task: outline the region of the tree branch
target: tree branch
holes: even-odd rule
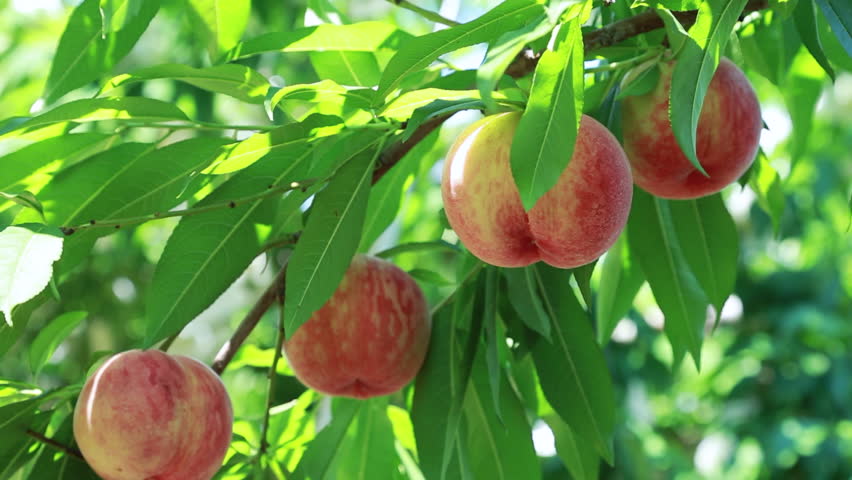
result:
[[[220,374],[224,371],[236,352],[257,324],[260,319],[280,295],[283,296],[286,268],[286,264],[241,323],[230,339],[222,346],[212,365],[213,370]],[[664,27],[662,20],[654,11],[648,11],[633,17],[619,21],[597,30],[585,33],[583,37],[585,51],[589,52],[614,45],[627,39]],[[449,114],[433,118],[423,123],[407,141],[398,142],[392,145],[380,155],[372,181],[373,185],[420,142],[453,115]],[[540,56],[528,50],[521,52],[505,72],[516,79],[534,72]],[[687,28],[696,22],[697,10],[696,11],[673,12],[677,19]],[[768,8],[768,0],[750,0],[744,9],[743,14]]]
[[[49,446],[72,457],[85,461],[80,451],[74,448],[68,446],[31,429],[27,429],[26,434],[39,442]]]

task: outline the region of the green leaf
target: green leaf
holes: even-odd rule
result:
[[[449,90],[434,88],[426,88],[404,93],[397,97],[380,109],[378,115],[390,119],[400,121],[405,121],[409,119],[416,110],[434,105],[439,105],[441,109],[451,104],[456,104],[473,101],[479,99],[479,92],[475,90]],[[437,103],[438,100],[445,103]]]
[[[58,451],[45,445],[32,468],[32,472],[41,478],[47,478],[59,480],[96,480],[100,478],[88,465],[86,461]],[[74,447],[73,422],[73,413],[67,415],[57,430],[49,437],[54,441],[70,447]]]
[[[381,66],[375,53],[371,52],[338,50],[334,51],[314,51],[309,54],[311,63],[319,78],[329,79],[344,85],[363,86],[373,86],[377,84],[381,76]]]
[[[782,85],[795,55],[800,49],[801,43],[794,24],[789,21],[783,22],[776,20],[777,16],[771,15],[766,15],[748,24],[739,33],[739,46],[747,65],[771,81],[775,85]]]
[[[578,480],[591,480],[598,479],[600,462],[599,457],[592,447],[586,442],[575,434],[568,425],[557,416],[553,415],[548,417],[546,421],[554,436],[557,453],[573,477]]]
[[[407,271],[408,274],[417,280],[439,286],[453,286],[455,283],[436,271],[427,269],[416,268]]]
[[[41,329],[36,337],[29,346],[29,356],[30,368],[34,375],[38,375],[41,369],[51,357],[55,350],[87,315],[87,312],[81,311],[63,313]]]
[[[634,190],[633,205],[628,222],[628,234],[632,256],[637,258],[657,302],[665,317],[665,331],[671,344],[676,365],[682,359],[685,351],[690,353],[697,368],[700,364],[701,345],[708,301],[706,296],[689,267],[682,251],[673,223],[668,201],[654,197],[637,188]]]
[[[60,258],[62,252],[63,240],[61,233],[45,225],[23,224],[8,227],[0,232],[0,309],[8,325],[12,327],[12,308],[34,297],[46,287],[52,276],[54,262]]]
[[[768,159],[765,154],[761,149],[756,160],[752,165],[748,183],[752,190],[756,193],[758,205],[770,216],[775,234],[778,235],[780,227],[780,222],[786,206],[786,202],[782,184],[780,177],[777,172],[770,164]]]
[[[833,81],[835,78],[835,73],[824,51],[818,32],[818,27],[814,2],[806,0],[802,0],[797,2],[794,12],[794,20],[797,31],[802,42],[813,57],[830,77]]]
[[[808,141],[812,129],[815,109],[817,102],[822,92],[825,78],[813,57],[800,48],[784,80],[782,91],[795,135],[790,135],[789,139],[790,145],[791,170],[795,167],[799,159],[804,156],[808,149]]]
[[[359,409],[359,413],[347,432],[346,438],[342,443],[339,453],[338,467],[335,472],[337,477],[356,480],[379,479],[393,479],[399,476],[398,466],[400,462],[394,446],[394,432],[386,412],[388,397],[379,397],[364,401]]]
[[[315,104],[332,103],[346,107],[339,110],[341,112],[349,110],[369,110],[372,101],[373,91],[369,89],[350,89],[331,80],[324,80],[320,82],[304,84],[291,85],[278,90],[272,97],[269,103],[270,108],[276,108],[281,103],[285,103],[292,100],[298,100]],[[329,113],[321,111],[319,113]]]
[[[541,468],[533,446],[531,431],[523,406],[503,375],[499,376],[499,392],[502,409],[502,418],[497,412],[492,402],[487,401],[490,391],[485,352],[481,352],[476,358],[473,371],[471,388],[467,389],[464,405],[464,413],[467,425],[467,435],[460,438],[468,450],[470,466],[474,478],[501,480],[527,479],[531,480],[541,478]]]
[[[426,68],[441,55],[469,46],[484,42],[496,37],[499,33],[519,29],[531,20],[539,17],[544,11],[543,6],[532,0],[507,0],[480,17],[470,22],[421,36],[403,43],[396,54],[389,62],[383,72],[376,96],[376,102],[382,102],[389,93],[408,75]]]
[[[462,110],[483,109],[485,106],[481,100],[461,99],[448,101],[440,99],[432,102],[425,106],[415,109],[406,123],[406,127],[401,138],[402,141],[407,141],[417,130],[421,125],[434,118],[451,114]]]
[[[193,30],[207,47],[210,59],[215,61],[220,55],[234,46],[241,38],[248,22],[251,9],[251,0],[188,0],[188,5],[195,28]]]
[[[540,197],[553,187],[569,163],[573,152],[582,113],[583,83],[583,48],[579,17],[575,18],[561,28],[555,49],[546,51],[537,65],[529,101],[517,129],[511,149],[511,169],[525,209],[530,210]]]
[[[34,413],[35,406],[25,405],[21,403],[0,407],[0,429],[3,433],[0,437],[0,479],[14,478],[13,475],[32,458],[31,453],[37,446],[36,441],[26,433],[28,429],[40,433],[44,432],[49,422],[52,412]]]
[[[836,39],[840,42],[849,57],[852,57],[852,4],[844,0],[815,0],[819,6],[829,23]]]
[[[642,6],[646,6],[654,8],[665,8],[670,10],[679,11],[695,10],[699,8],[700,4],[700,0],[634,0],[630,7],[632,9]]]
[[[502,372],[499,359],[501,344],[505,345],[505,336],[499,331],[497,314],[498,294],[498,272],[495,266],[486,266],[484,273],[484,284],[482,288],[482,312],[486,342],[486,361],[491,394],[494,410],[500,423],[504,423],[501,406],[501,386]]]
[[[44,100],[49,104],[54,102],[68,92],[85,85],[113,69],[118,62],[126,56],[133,47],[159,9],[161,1],[155,0],[140,2],[139,10],[136,14],[129,17],[120,29],[111,31],[105,34],[100,9],[100,0],[85,0],[71,14],[55,52],[43,95]]]
[[[578,287],[581,296],[586,305],[587,309],[591,310],[593,300],[591,286],[591,280],[597,261],[597,259],[589,263],[575,268],[571,270]]]
[[[338,398],[333,401],[334,405],[331,422],[322,430],[318,433],[305,452],[294,474],[294,478],[299,479],[305,478],[315,480],[324,479],[340,451],[340,447],[353,421],[364,407],[366,403],[352,399]]]
[[[466,394],[475,356],[478,349],[482,324],[482,316],[471,318],[473,300],[475,289],[472,283],[462,284],[456,291],[453,302],[434,313],[429,351],[416,379],[411,412],[420,466],[426,478],[442,480],[448,478],[456,478],[451,472],[453,456],[457,454],[457,435],[461,422],[463,404]],[[465,337],[461,329],[469,323],[470,328]]]
[[[102,36],[106,36],[107,34],[119,31],[130,23],[141,12],[144,0],[99,0],[99,8],[102,19]]]
[[[91,149],[96,148],[111,136],[102,134],[90,132],[91,133],[74,133],[49,138],[29,145],[2,157],[3,167],[0,171],[0,191],[13,191],[13,187],[26,181],[29,177],[43,169],[45,173],[51,173],[78,156],[85,156]]]
[[[368,201],[374,162],[384,140],[384,134],[364,132],[368,134],[352,137],[348,152],[348,158],[331,180],[327,188],[317,195],[312,206],[310,217],[289,261],[286,278],[284,316],[285,330],[289,338],[318,309],[331,297],[347,269],[360,241]]]
[[[517,311],[524,324],[551,342],[550,319],[542,304],[537,281],[535,277],[535,266],[530,266],[519,268],[507,268],[501,269],[507,282],[507,294],[512,306]]]
[[[374,256],[387,259],[399,254],[414,252],[429,251],[442,251],[446,253],[461,253],[461,249],[454,244],[449,243],[443,240],[435,240],[437,241],[416,242],[412,242],[401,244],[373,254]]]
[[[606,345],[619,321],[630,309],[635,297],[645,280],[644,275],[635,258],[631,254],[628,244],[626,230],[607,253],[601,271],[598,294],[596,301],[596,318],[598,343]]]
[[[183,218],[170,237],[156,268],[147,299],[146,346],[150,345],[177,332],[212,303],[245,269],[260,251],[263,242],[256,229],[256,223],[271,223],[274,198],[251,202],[229,208]],[[198,203],[198,207],[224,202],[266,191],[269,185],[280,185],[305,178],[312,152],[311,146],[304,143],[293,143],[287,148],[259,160],[227,181]]]
[[[203,173],[218,175],[232,173],[247,168],[259,160],[281,156],[281,162],[289,159],[292,150],[304,148],[308,141],[309,129],[298,123],[285,125],[265,133],[257,133],[240,142],[225,148]]]
[[[117,121],[129,121],[150,122],[180,120],[188,120],[187,116],[174,104],[142,97],[112,97],[108,98],[82,99],[69,102],[28,120],[18,126],[16,130],[24,130],[28,131],[58,123],[71,121],[80,123],[110,120]]]
[[[358,251],[367,252],[383,232],[392,224],[396,217],[405,195],[405,190],[409,183],[409,179],[416,174],[425,152],[430,151],[439,135],[433,134],[427,139],[420,142],[410,151],[371,188],[363,231]]]
[[[669,115],[675,138],[681,149],[693,165],[701,172],[707,175],[696,156],[696,135],[700,113],[707,90],[733,28],[748,0],[710,0],[701,5],[696,23],[690,30],[691,40],[685,41],[676,62],[671,83]]]
[[[547,15],[542,15],[520,29],[504,33],[494,43],[490,44],[483,63],[476,71],[477,86],[484,103],[489,110],[496,110],[496,104],[492,97],[492,92],[498,84],[507,68],[527,44],[539,39],[548,33],[554,28],[554,24]]]
[[[595,341],[595,334],[568,281],[569,272],[538,264],[535,271],[537,281],[542,292],[543,303],[552,323],[552,343],[539,341],[532,347],[533,357],[545,397],[559,415],[580,437],[594,445],[595,450],[611,464],[613,460],[611,439],[615,426],[615,399],[612,383],[603,354]]]
[[[178,80],[208,91],[228,95],[248,103],[262,104],[265,99],[266,93],[270,85],[265,77],[258,72],[246,66],[234,64],[218,65],[202,68],[195,68],[180,64],[163,64],[143,69],[119,75],[107,81],[101,91],[105,92],[116,88],[134,83],[155,79],[171,79]]]
[[[42,205],[36,197],[30,191],[23,191],[17,194],[11,194],[0,191],[0,197],[4,198],[12,202],[34,210],[38,212],[40,216],[44,219],[44,210]]]
[[[735,223],[725,206],[720,193],[694,200],[670,201],[669,205],[673,224],[686,261],[715,310],[717,322],[723,306],[729,295],[733,292],[736,279],[738,256],[738,235]]]
[[[640,65],[629,72],[623,79],[621,89],[616,97],[619,100],[629,96],[639,96],[651,92],[659,82],[660,74],[660,70],[657,61],[653,60]]]
[[[397,27],[387,22],[369,21],[345,25],[323,24],[313,27],[295,29],[290,31],[269,33],[238,44],[226,54],[225,61],[229,62],[266,52],[277,51],[288,53],[295,52],[335,51],[366,52],[373,52],[385,49],[397,49],[400,43],[409,39],[410,35],[397,29]]]

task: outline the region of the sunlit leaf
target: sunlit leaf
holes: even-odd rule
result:
[[[24,224],[8,227],[0,232],[0,309],[8,325],[12,326],[12,308],[34,297],[46,287],[52,275],[54,262],[61,257],[63,242],[62,235],[55,228],[34,224]]]

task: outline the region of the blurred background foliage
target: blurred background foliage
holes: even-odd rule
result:
[[[728,300],[717,328],[709,319],[700,373],[689,362],[673,367],[669,344],[659,332],[662,317],[646,285],[629,313],[619,324],[605,351],[618,392],[619,426],[615,439],[616,466],[602,468],[603,478],[852,478],[852,235],[850,231],[850,190],[852,171],[852,74],[839,72],[833,83],[804,51],[795,33],[774,41],[764,27],[770,16],[745,27],[729,54],[744,68],[759,93],[768,130],[763,130],[761,172],[751,171],[774,187],[755,192],[749,184],[727,188],[725,200],[739,227],[741,256],[735,295]],[[36,310],[22,339],[1,358],[0,377],[29,381],[47,389],[80,381],[89,367],[105,353],[134,348],[143,334],[143,303],[154,266],[177,219],[151,223],[99,239],[95,251],[61,288],[61,298]],[[0,110],[6,118],[36,109],[58,39],[75,2],[55,0],[0,0]],[[458,131],[476,116],[460,113],[419,147],[400,215],[373,250],[403,242],[453,238],[440,222],[439,162]],[[416,34],[428,32],[434,25],[383,0],[344,2],[255,0],[245,39],[272,30],[287,30],[324,21],[389,20]],[[209,361],[271,279],[283,259],[279,253],[259,256],[242,278],[179,337],[172,350]],[[118,73],[167,62],[199,66],[209,65],[206,46],[195,34],[183,0],[164,0],[162,9],[130,55],[114,69]],[[265,372],[273,353],[275,312],[270,312],[223,376],[235,405],[237,436],[256,437],[265,399]],[[126,91],[176,103],[194,119],[234,124],[267,122],[262,106],[246,104],[181,83],[155,80],[130,85]],[[60,313],[80,310],[90,312],[36,378],[30,373],[26,348],[42,327]],[[279,86],[318,81],[307,54],[271,54],[244,60]],[[397,255],[399,266],[451,277],[455,270],[442,252]],[[476,17],[496,2],[423,0],[420,5],[461,21]],[[534,428],[534,439],[549,479],[568,476],[556,457],[552,433],[543,422]],[[283,366],[276,399],[279,404],[295,398],[304,390]],[[458,69],[476,68],[485,50],[477,46],[447,58]],[[448,293],[434,276],[424,285],[432,304]],[[66,100],[94,95],[100,86],[93,84],[66,96]],[[15,210],[6,205],[0,211],[0,223],[7,224]],[[9,141],[0,144],[0,156],[19,146]],[[815,111],[807,109],[808,95],[818,97]]]

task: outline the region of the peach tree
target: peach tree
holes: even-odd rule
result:
[[[829,145],[851,145],[852,8],[847,0],[390,0],[383,2],[236,0],[86,0],[74,2],[0,2],[0,109],[0,479],[99,479],[87,462],[98,457],[103,478],[187,478],[202,448],[161,447],[206,441],[203,426],[233,420],[229,447],[210,479],[426,478],[431,479],[643,478],[646,453],[631,429],[630,356],[611,341],[641,324],[653,327],[633,344],[637,356],[654,348],[668,377],[719,369],[719,354],[702,355],[753,265],[746,257],[771,247],[756,240],[753,215],[779,238],[804,193],[826,219],[825,250],[838,253],[839,317],[852,312],[852,242],[848,234],[852,196],[849,148],[829,151]],[[204,383],[174,372],[175,383],[156,383],[142,360],[128,361],[121,373],[101,374],[113,354],[137,349],[188,355],[210,366],[193,375],[219,374],[233,408],[210,408]],[[155,421],[144,416],[173,401],[183,417],[156,451],[181,473],[146,471],[150,446],[131,442]],[[699,451],[691,439],[654,437],[664,443]],[[819,179],[807,174],[818,163],[832,172]],[[852,445],[838,426],[838,450]],[[841,463],[826,475],[852,475]],[[148,353],[178,371],[180,362]],[[753,211],[739,214],[744,197]]]

